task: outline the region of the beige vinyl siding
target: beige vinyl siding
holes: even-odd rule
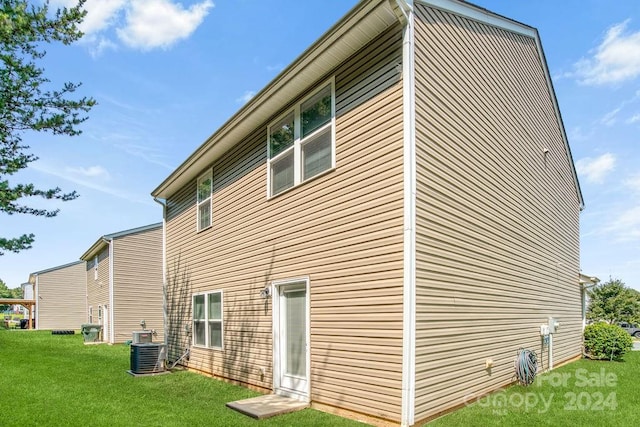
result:
[[[261,299],[258,292],[273,281],[306,276],[310,279],[311,333],[311,398],[314,402],[394,420],[400,420],[402,353],[402,286],[403,234],[401,32],[397,27],[380,37],[336,71],[336,169],[268,200],[266,184],[266,122],[214,163],[213,227],[196,234],[195,181],[167,199],[167,256],[170,309],[170,357],[174,358],[185,347],[184,324],[191,321],[191,293],[216,290],[224,291],[224,349],[220,351],[192,347],[189,367],[269,390],[272,386],[272,301]],[[260,367],[266,368],[266,376],[260,376]]]
[[[95,279],[94,268],[94,258],[86,263],[86,277],[87,301],[86,318],[88,322],[88,311],[89,307],[93,307],[93,323],[98,324],[98,305],[109,305],[109,254],[108,245],[103,249],[98,255],[98,280]],[[108,337],[103,334],[103,340],[108,341]],[[104,311],[103,313],[103,324],[104,322]]]
[[[164,341],[163,326],[163,294],[162,271],[162,226],[152,229],[130,234],[115,238],[112,242],[113,248],[113,276],[114,286],[113,293],[114,343],[121,343],[132,339],[132,331],[141,330],[140,322],[144,319],[146,323],[146,328],[155,330],[158,334],[153,337],[153,342],[160,342]]]
[[[45,330],[62,329],[80,329],[80,325],[84,322],[86,302],[85,293],[84,267],[81,262],[37,275],[37,308],[38,318],[36,322],[36,328]]]
[[[542,349],[538,327],[554,315],[562,324],[554,339],[554,362],[559,363],[581,354],[581,310],[579,282],[579,201],[568,156],[542,65],[543,60],[534,39],[416,4],[416,32],[417,246],[416,420],[425,419],[514,380],[513,363],[518,348],[536,350],[542,368],[547,369],[547,349]],[[494,369],[485,370],[485,359],[493,359]]]

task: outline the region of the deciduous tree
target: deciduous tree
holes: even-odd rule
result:
[[[640,319],[640,293],[628,287],[619,279],[612,279],[591,289],[588,293],[590,299],[587,312],[587,319],[594,321],[605,321],[612,324],[623,322],[637,323]]]

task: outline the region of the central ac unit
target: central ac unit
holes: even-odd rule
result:
[[[148,374],[160,372],[164,372],[165,368],[166,348],[164,344],[156,343],[140,343],[138,344],[132,343],[130,350],[130,369],[133,374]]]
[[[132,343],[136,344],[143,343],[151,343],[152,341],[152,332],[150,331],[133,331],[132,334]]]

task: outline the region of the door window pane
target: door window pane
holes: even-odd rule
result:
[[[303,168],[303,179],[306,180],[322,172],[331,168],[332,164],[332,152],[331,129],[327,129],[327,130],[302,146]]]
[[[305,337],[306,329],[306,305],[305,301],[306,297],[306,290],[285,292],[286,309],[286,360],[285,373],[289,375],[302,376],[306,376],[306,341]]]

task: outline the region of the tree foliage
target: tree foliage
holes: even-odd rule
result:
[[[60,89],[50,89],[51,81],[46,77],[44,68],[38,64],[47,55],[42,46],[52,43],[72,44],[83,36],[78,27],[86,13],[82,7],[86,0],[80,0],[76,7],[59,9],[52,13],[49,9],[48,0],[41,5],[35,5],[26,0],[0,0],[0,211],[9,214],[26,214],[48,217],[56,216],[59,210],[36,209],[20,202],[23,198],[36,197],[66,201],[76,199],[77,192],[63,193],[60,188],[40,189],[31,184],[12,184],[8,178],[38,159],[23,142],[25,132],[49,132],[55,135],[75,136],[81,133],[77,126],[87,119],[85,115],[96,102],[91,98],[70,99],[70,95],[76,91],[81,84],[65,82]],[[34,240],[34,234],[25,234],[15,238],[0,237],[0,256],[6,251],[18,252],[30,248]]]
[[[621,360],[625,353],[632,349],[633,343],[631,336],[625,330],[618,326],[600,322],[589,325],[585,328],[584,335],[584,344],[586,356],[592,359],[609,360]]]
[[[593,288],[587,293],[590,299],[586,315],[588,320],[597,321],[605,321],[611,324],[622,322],[636,323],[640,321],[640,293],[633,289],[626,287],[624,283],[619,279],[612,279]]]
[[[22,298],[22,288],[9,289],[5,282],[0,278],[0,298]],[[4,311],[10,307],[7,305],[0,305],[0,311]]]

